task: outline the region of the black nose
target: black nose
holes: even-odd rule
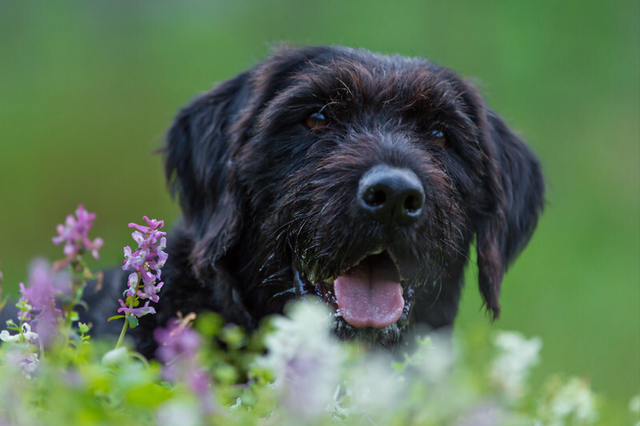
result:
[[[415,221],[419,216],[423,207],[425,198],[423,186],[414,172],[407,169],[396,168],[384,165],[374,167],[364,174],[359,183],[358,197],[362,209],[373,219],[389,226],[406,225]]]

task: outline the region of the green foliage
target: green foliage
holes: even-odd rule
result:
[[[500,356],[519,360],[530,341],[515,333],[497,333],[517,343],[508,350],[491,345],[487,329],[480,331],[483,343],[478,344],[478,331],[466,334],[452,346],[438,337],[417,339],[415,347],[400,360],[366,351],[356,343],[333,343],[329,334],[309,337],[335,351],[324,353],[344,360],[336,367],[339,373],[329,395],[320,395],[326,375],[315,376],[305,368],[297,371],[302,377],[294,378],[295,365],[313,353],[299,350],[287,357],[290,369],[284,376],[268,364],[262,337],[248,336],[235,326],[223,326],[218,315],[207,313],[196,320],[195,327],[206,335],[206,343],[198,355],[214,378],[209,395],[214,411],[203,410],[203,396],[191,390],[186,382],[168,382],[163,379],[161,365],[155,360],[148,362],[127,348],[112,349],[109,343],[97,340],[69,348],[54,345],[29,373],[21,362],[34,348],[23,343],[5,344],[0,348],[0,420],[12,425],[156,425],[300,425],[356,425],[367,424],[439,426],[444,425],[519,425],[566,426],[609,425],[609,419],[599,417],[598,410],[605,401],[595,397],[584,379],[551,377],[541,390],[532,390],[524,380],[519,383],[524,393],[515,395],[499,382],[510,377],[498,377],[492,362]],[[315,306],[307,305],[291,313],[286,326],[268,324],[256,335],[264,337],[287,333],[279,339],[267,339],[269,351],[283,357],[281,349],[273,346],[274,341],[295,346],[302,338],[295,333],[307,328]],[[530,363],[507,372],[512,375],[531,369]],[[317,359],[309,366],[321,369],[327,360]],[[328,404],[314,407],[314,403],[328,397]],[[301,378],[306,386],[290,388]],[[86,333],[86,325],[80,325],[80,333]],[[632,425],[631,412],[627,424]]]

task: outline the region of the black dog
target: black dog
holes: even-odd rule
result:
[[[411,324],[424,324],[434,329],[454,323],[471,243],[476,240],[480,289],[489,312],[497,319],[500,309],[498,301],[503,273],[529,240],[543,206],[544,183],[537,158],[482,100],[475,89],[452,71],[423,59],[388,56],[342,47],[311,47],[302,49],[282,48],[264,62],[202,94],[180,112],[168,133],[164,154],[166,174],[174,193],[179,196],[184,217],[168,237],[170,257],[162,275],[165,283],[155,315],[146,315],[132,332],[140,351],[151,356],[155,347],[150,332],[178,312],[215,310],[227,320],[252,330],[266,314],[280,313],[287,301],[305,294],[317,295],[336,311],[336,334],[342,338],[361,338],[385,347],[395,347]],[[97,334],[108,330],[104,318],[114,314],[126,280],[121,270],[108,273],[103,290],[92,294],[88,289],[89,317]]]

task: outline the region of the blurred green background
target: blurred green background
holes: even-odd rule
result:
[[[428,57],[478,81],[490,105],[527,138],[542,160],[548,183],[548,206],[533,240],[504,280],[502,319],[494,326],[544,338],[543,363],[536,373],[536,380],[555,372],[589,377],[595,390],[624,405],[640,385],[640,179],[639,6],[637,1],[480,1],[474,0],[385,2],[365,0],[343,1],[122,1],[76,3],[1,1],[0,6],[0,259],[5,289],[11,293],[26,276],[27,263],[36,254],[58,259],[61,250],[50,243],[57,224],[80,203],[99,215],[92,236],[102,236],[106,242],[98,267],[121,263],[123,245],[130,244],[127,222],[140,220],[144,214],[174,222],[179,212],[166,191],[158,155],[152,155],[177,109],[196,94],[256,63],[278,40],[309,44],[341,44],[385,52]],[[473,278],[478,269],[471,267],[459,320],[462,327],[487,322]]]

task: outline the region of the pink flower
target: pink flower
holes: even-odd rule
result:
[[[131,308],[127,307],[125,303],[120,299],[118,301],[121,306],[117,312],[119,313],[124,312],[136,317],[139,318],[147,314],[155,314],[156,312],[154,308],[149,306],[149,301],[146,302],[144,306],[137,308]]]
[[[142,267],[146,259],[148,253],[146,249],[141,249],[132,254],[131,247],[127,246],[124,249],[125,264],[124,262],[123,270],[127,270],[131,267],[138,270]]]
[[[159,302],[159,297],[158,293],[163,286],[163,281],[156,284],[161,278],[161,269],[165,264],[168,257],[167,253],[163,251],[166,247],[166,233],[158,230],[165,225],[163,220],[149,219],[146,215],[142,218],[147,222],[148,226],[144,226],[133,223],[129,223],[129,227],[137,229],[132,233],[132,237],[138,244],[138,250],[134,251],[128,246],[124,248],[124,253],[125,261],[123,266],[123,270],[128,270],[132,267],[136,272],[129,276],[129,287],[124,296],[131,297],[136,295],[142,299],[149,299],[155,303]],[[140,280],[143,286],[140,289]]]
[[[157,328],[154,332],[154,338],[159,346],[156,354],[159,360],[166,364],[174,362],[178,359],[186,360],[190,360],[194,359],[201,344],[201,340],[199,334],[190,328],[184,327],[178,319],[174,318],[168,321],[166,328]],[[174,377],[169,380],[175,380]]]
[[[149,226],[147,227],[139,225],[131,222],[128,226],[136,229],[142,233],[147,234],[151,230],[158,230],[164,226],[164,221],[161,220],[159,221],[155,219],[150,219],[146,216],[142,216]]]
[[[161,282],[154,286],[152,282],[148,283],[144,282],[144,291],[138,291],[137,294],[141,299],[149,299],[155,303],[158,303],[159,297],[158,293],[165,283]]]
[[[61,311],[56,306],[55,298],[60,292],[54,285],[54,277],[51,270],[45,267],[37,266],[34,269],[30,278],[30,284],[27,288],[23,283],[19,283],[21,296],[20,302],[24,302],[32,308],[28,311],[19,313],[19,319],[26,321],[32,326],[37,333],[41,342],[46,346],[51,340],[51,338],[57,334],[57,325],[61,317]]]
[[[211,379],[207,372],[200,364],[198,360],[198,350],[201,344],[200,335],[178,319],[173,318],[168,321],[166,328],[157,328],[154,332],[154,338],[158,344],[158,348],[156,352],[158,359],[164,363],[163,370],[163,375],[167,380],[175,382],[183,381],[198,398],[204,412],[209,413],[214,412],[213,393],[211,389]]]
[[[134,297],[136,294],[137,287],[138,285],[139,277],[137,273],[133,273],[129,275],[128,280],[128,289],[124,292],[124,296],[127,297]]]
[[[66,217],[65,224],[59,224],[56,229],[58,236],[52,238],[53,244],[58,245],[64,242],[63,253],[67,256],[62,261],[56,264],[56,269],[59,270],[68,265],[78,254],[82,254],[84,250],[91,252],[95,259],[99,258],[98,250],[103,246],[103,241],[100,237],[92,241],[88,237],[88,233],[93,225],[96,216],[95,213],[90,213],[80,204],[75,212],[76,216],[70,215]]]

